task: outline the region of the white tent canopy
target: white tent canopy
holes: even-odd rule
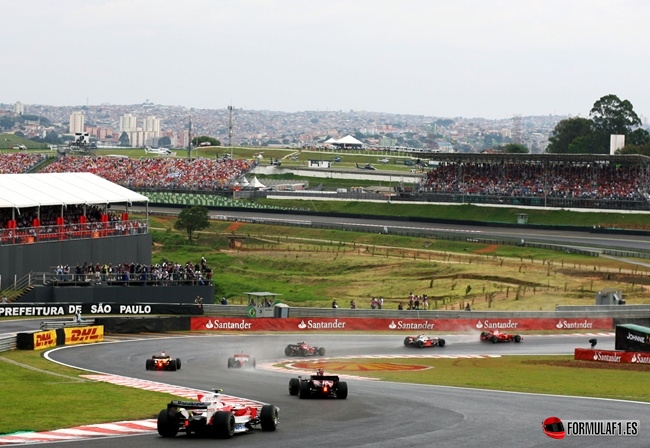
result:
[[[341,145],[363,145],[363,143],[350,135],[348,135],[334,142],[335,143]]]
[[[250,185],[250,184],[246,177],[244,176],[242,176],[239,180],[239,185],[246,187]]]
[[[33,174],[0,174],[0,208],[23,208],[60,205],[95,205],[115,203],[146,203],[150,200],[145,196],[130,190],[91,173],[37,173]]]
[[[256,176],[255,176],[251,182],[250,181],[250,186],[257,189],[266,188],[266,186],[259,181]]]

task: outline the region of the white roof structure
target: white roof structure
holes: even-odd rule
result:
[[[363,143],[350,135],[348,135],[340,139],[333,143],[340,144],[348,144],[359,145],[363,145]]]
[[[324,144],[330,144],[337,143],[337,140],[332,137],[329,138],[329,139],[324,142]]]
[[[147,197],[91,173],[36,173],[32,174],[0,174],[0,208],[23,208],[60,205],[95,205],[115,203],[125,203],[130,204],[136,202],[140,203],[150,201]]]
[[[266,188],[266,186],[259,181],[256,176],[255,176],[251,182],[250,181],[250,186],[254,188]]]
[[[250,184],[246,177],[244,176],[243,176],[238,180],[239,185],[246,187],[250,185]]]

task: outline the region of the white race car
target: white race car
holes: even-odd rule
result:
[[[254,430],[259,425],[263,431],[275,431],[279,421],[279,408],[271,404],[263,405],[259,411],[256,407],[241,405],[234,405],[222,402],[220,394],[221,390],[215,390],[213,394],[198,395],[198,401],[172,401],[158,414],[157,427],[158,433],[165,438],[175,437],[179,432],[219,438],[230,438],[235,434],[248,432]]]

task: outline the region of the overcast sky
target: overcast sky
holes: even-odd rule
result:
[[[57,105],[134,104],[149,100],[157,104],[217,109],[232,105],[236,108],[293,112],[309,110],[353,110],[451,117],[509,118],[515,115],[578,115],[587,117],[594,102],[608,93],[630,101],[639,116],[650,116],[650,30],[650,0],[59,0],[6,0],[1,3],[0,40],[0,102]]]

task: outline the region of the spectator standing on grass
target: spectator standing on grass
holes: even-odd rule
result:
[[[378,309],[382,309],[383,307],[384,300],[383,297],[380,297],[377,303],[377,305]]]
[[[335,299],[332,303],[332,308],[337,308],[339,307],[336,300]]]
[[[5,294],[2,298],[2,303],[4,304],[8,303],[8,300]]]
[[[403,304],[400,302],[398,305],[397,309],[399,310],[403,310]]]
[[[356,304],[354,300],[351,300],[350,303],[350,309],[356,309]]]

